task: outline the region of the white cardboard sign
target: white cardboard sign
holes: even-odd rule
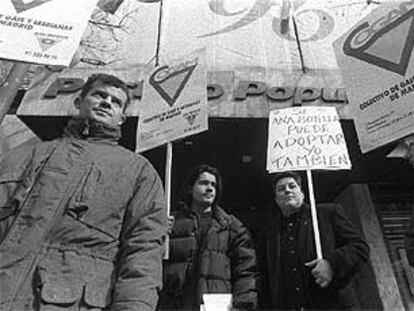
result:
[[[137,152],[144,151],[164,144],[168,142],[204,131],[208,129],[207,79],[205,49],[195,51],[185,58],[180,60],[171,62],[167,65],[156,67],[145,81],[138,125],[137,142]]]
[[[339,169],[350,169],[351,165],[344,136],[335,107],[295,107],[270,111],[269,116],[269,128],[267,159],[267,169],[270,173],[280,171],[301,170],[324,169],[334,170]]]
[[[34,0],[30,1],[18,0],[0,0],[0,58],[43,64],[68,66],[78,46],[92,12],[96,6],[97,0]]]

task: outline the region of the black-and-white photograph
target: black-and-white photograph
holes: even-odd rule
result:
[[[336,311],[414,311],[414,0],[0,0],[0,311]]]

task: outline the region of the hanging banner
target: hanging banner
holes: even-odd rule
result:
[[[175,61],[169,62],[169,65],[165,65],[155,68],[144,83],[142,103],[138,125],[137,142],[137,152],[147,150],[174,140],[198,133],[208,129],[207,79],[205,49],[195,51],[185,58]]]
[[[78,46],[82,35],[87,25],[88,20],[97,3],[97,0],[35,0],[31,1],[15,0],[2,0],[0,4],[0,58],[43,64],[68,66]]]
[[[351,114],[355,121],[356,128],[362,152],[367,152],[414,132],[414,57],[413,53],[414,41],[414,2],[398,2],[382,3],[378,8],[358,23],[337,41],[334,45],[338,62],[342,71],[350,104]]]
[[[367,6],[367,0],[350,1],[346,0],[325,1],[313,0],[288,1],[284,0],[207,0],[201,1],[175,0],[164,0],[163,5],[163,11],[160,54],[173,56],[182,54],[184,49],[191,50],[206,46],[208,70],[229,70],[242,67],[262,67],[264,72],[267,68],[283,69],[289,71],[300,70],[302,65],[296,37],[300,38],[304,61],[307,68],[318,69],[338,69],[331,43],[340,36],[371,9],[373,5]],[[295,17],[296,24],[294,28],[291,19],[287,20],[289,27],[283,28],[284,21],[283,8],[286,3],[291,3],[289,13]]]
[[[343,169],[350,169],[351,165],[344,136],[335,107],[295,107],[270,111],[269,116],[269,128],[267,159],[267,169],[270,173],[282,171],[324,169],[332,170]]]
[[[83,86],[89,77],[94,74],[101,73],[113,75],[124,81],[129,86],[131,100],[126,110],[127,116],[138,116],[139,101],[141,100],[142,96],[143,79],[148,75],[149,70],[148,66],[137,64],[126,64],[122,67],[108,68],[91,67],[87,68],[66,68],[58,72],[54,72],[49,70],[43,66],[38,67],[25,94],[16,114],[20,116],[69,116],[76,115],[78,112],[74,105],[75,98],[79,96]]]

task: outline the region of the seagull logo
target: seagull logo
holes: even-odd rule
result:
[[[347,55],[403,76],[405,75],[409,64],[414,45],[414,9],[407,10],[406,3],[401,3],[400,10],[392,10],[386,17],[382,17],[373,23],[369,24],[368,22],[363,23],[350,33],[343,45],[343,52]],[[397,12],[401,15],[395,19]]]
[[[51,0],[11,0],[11,2],[13,5],[17,13],[20,13],[24,11],[29,10],[36,7],[48,2],[53,1]]]
[[[158,69],[150,76],[149,81],[150,84],[167,103],[171,108],[177,100],[191,76],[194,70],[197,65],[198,59],[195,60],[183,63],[171,68],[168,66],[163,66]]]

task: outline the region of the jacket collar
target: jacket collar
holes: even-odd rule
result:
[[[100,122],[94,120],[75,117],[70,119],[63,133],[63,137],[71,137],[93,141],[113,144],[117,144],[117,143],[121,137],[121,130],[120,126],[116,127],[111,127]]]
[[[230,223],[230,216],[220,207],[216,205],[212,207],[212,216],[216,221],[218,226],[217,230],[222,230],[226,228],[227,228]],[[180,210],[182,212],[192,217],[197,217],[196,213],[189,207],[183,202],[179,202]],[[212,227],[216,227],[215,223],[213,221],[212,226]]]

